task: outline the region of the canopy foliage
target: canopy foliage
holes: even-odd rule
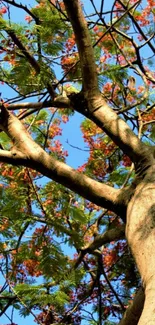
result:
[[[110,129],[106,121],[104,126],[98,116],[88,113],[87,96],[83,99],[82,93],[88,86],[88,98],[95,88],[95,83],[89,73],[89,59],[86,64],[80,39],[75,33],[77,17],[70,17],[67,1],[42,0],[32,1],[31,6],[16,0],[0,0],[0,48],[1,64],[0,71],[1,93],[1,116],[0,185],[0,270],[1,274],[0,315],[6,317],[8,324],[17,323],[17,312],[22,317],[33,316],[35,322],[42,325],[59,324],[71,324],[112,325],[118,323],[141,284],[141,280],[125,238],[124,227],[126,208],[126,194],[135,176],[135,171],[132,162],[136,163],[136,148],[130,148],[130,144]],[[154,145],[155,135],[155,115],[154,100],[155,75],[153,71],[154,61],[154,0],[133,1],[117,0],[107,4],[102,1],[86,0],[81,5],[93,47],[97,80],[102,98],[113,110],[114,114],[121,117],[143,144]],[[29,148],[29,134],[38,146],[31,151],[41,147],[51,160],[43,165],[35,156],[31,165],[31,153],[25,158],[24,154]],[[3,117],[6,113],[14,121],[16,136],[3,122]],[[27,131],[25,137],[26,143],[22,152],[20,141],[21,132],[21,121]],[[115,200],[117,190],[123,193],[123,201]],[[72,164],[76,171],[62,165],[56,162]],[[70,131],[70,138],[66,141],[64,133],[66,129]],[[16,149],[20,151],[19,159],[15,160]],[[108,186],[101,190],[102,183]],[[141,157],[141,147],[137,156]]]

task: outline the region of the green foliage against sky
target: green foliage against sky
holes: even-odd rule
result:
[[[18,312],[21,318],[32,315],[36,324],[109,325],[117,324],[140,284],[140,277],[122,232],[119,240],[103,239],[102,235],[107,232],[123,228],[124,219],[109,209],[104,208],[87,199],[84,192],[82,196],[74,192],[69,183],[67,188],[64,184],[63,175],[60,183],[50,179],[50,175],[44,174],[19,164],[0,162],[0,270],[1,274],[0,315],[8,317],[7,324],[19,323],[16,319]],[[72,164],[76,165],[77,156],[84,157],[84,161],[77,169],[79,176],[85,174],[93,180],[109,185],[113,189],[124,188],[131,183],[135,175],[131,160],[103,130],[88,118],[79,116],[72,107],[67,107],[65,100],[77,95],[83,89],[79,54],[77,48],[75,35],[67,15],[63,1],[51,1],[45,0],[35,1],[32,6],[15,1],[0,1],[0,50],[1,64],[0,71],[1,93],[1,105],[18,117],[34,140],[52,158],[60,162],[69,163],[70,152],[74,152],[75,158]],[[125,2],[117,1],[105,9],[102,0],[98,9],[96,2],[88,0],[83,8],[93,45],[99,88],[102,96],[113,110],[127,123],[142,142],[154,145],[155,133],[154,123],[155,119],[154,98],[155,75],[153,71],[153,46],[154,10],[152,5],[155,1]],[[15,146],[2,128],[0,136],[1,150],[11,150]],[[24,12],[25,18],[20,24],[13,21],[12,10]],[[73,144],[77,137],[71,121],[77,117],[77,124],[80,128],[78,146]],[[72,134],[66,146],[63,133],[68,124]],[[57,98],[59,103],[55,105]]]

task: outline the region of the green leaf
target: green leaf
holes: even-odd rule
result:
[[[69,209],[69,213],[71,217],[71,218],[73,221],[77,221],[83,224],[85,224],[87,220],[87,218],[84,212],[84,211],[77,207],[71,206]]]

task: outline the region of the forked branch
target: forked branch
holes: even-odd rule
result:
[[[79,0],[64,0],[64,2],[68,16],[72,25],[75,35],[79,53],[81,67],[83,84],[83,98],[77,95],[72,97],[72,104],[75,109],[95,122],[101,129],[105,131],[108,136],[129,156],[134,163],[144,160],[148,157],[148,147],[139,140],[137,136],[133,133],[129,126],[120,118],[117,115],[107,104],[101,95],[98,87],[96,67],[93,48],[91,39],[87,24],[83,14],[81,5]]]
[[[26,167],[29,167],[37,171],[59,183],[67,187],[80,195],[89,200],[100,206],[110,210],[124,217],[126,212],[126,206],[131,194],[129,190],[127,189],[120,190],[96,181],[86,176],[70,167],[66,164],[55,159],[45,152],[32,138],[25,128],[21,121],[3,106],[2,105],[2,109],[0,123],[0,128],[9,136],[13,143],[13,147],[11,151],[0,150],[0,161],[10,163],[14,165],[18,165],[19,163]]]

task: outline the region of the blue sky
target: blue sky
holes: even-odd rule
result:
[[[81,165],[86,161],[88,155],[89,154],[84,151],[72,148],[71,146],[83,148],[84,149],[86,145],[83,141],[81,132],[79,127],[83,118],[80,114],[76,113],[74,116],[70,117],[70,121],[66,124],[63,123],[63,136],[59,138],[63,145],[64,149],[69,151],[69,156],[67,159],[67,163],[74,168],[76,168]],[[18,325],[23,324],[21,325],[37,324],[34,322],[34,318],[31,314],[30,316],[25,318],[21,317],[17,311],[15,309],[14,314],[14,322],[18,324]],[[17,8],[13,8],[11,11],[11,19],[12,19],[16,22],[23,22],[25,15],[26,17],[26,13]],[[11,88],[7,86],[1,85],[2,98],[10,98],[16,96],[16,95]],[[3,325],[10,324],[10,322],[7,316],[3,315],[0,320],[0,325]],[[23,3],[21,4],[27,4],[27,6],[30,2],[32,7],[34,2],[35,1],[29,1],[25,0],[21,2]],[[1,277],[0,278],[0,286],[1,284],[2,286],[5,281],[6,280]],[[10,309],[10,314],[11,316],[12,309]],[[70,249],[66,254],[70,252],[71,253]],[[8,310],[7,313],[9,315]]]
[[[71,147],[71,146],[78,147],[82,149],[86,150],[86,145],[83,141],[81,132],[79,127],[83,118],[80,114],[76,113],[72,118],[71,116],[69,123],[63,125],[63,135],[60,139],[63,144],[64,149],[69,151],[69,156],[67,159],[67,163],[72,167],[76,168],[86,162],[88,155],[87,151],[82,151]],[[30,316],[25,319],[17,314],[19,313],[15,313],[14,322],[18,324],[26,325],[30,325],[34,324],[34,317]],[[17,22],[21,22],[24,18],[26,14],[24,11],[22,14],[21,10],[14,8],[11,12],[11,18]],[[1,86],[2,97],[9,97],[14,96],[13,92],[9,87]],[[92,12],[92,7],[89,0],[83,0],[87,13]],[[109,0],[104,2],[104,10],[111,9],[113,1]],[[0,320],[0,325],[5,325],[11,323],[4,315]],[[34,1],[23,0],[22,4],[30,5],[33,6]],[[1,286],[4,279],[0,278]],[[97,5],[101,1],[96,1]],[[84,321],[83,325],[86,324]],[[22,1],[18,1],[19,3]]]
[[[65,124],[63,122],[63,136],[59,138],[63,146],[64,150],[68,150],[69,154],[68,159],[67,157],[67,162],[71,167],[76,168],[83,164],[86,160],[88,156],[88,154],[86,150],[86,145],[83,141],[82,134],[80,129],[80,125],[83,118],[79,113],[75,113],[75,115],[71,117],[70,118],[69,123]],[[11,14],[11,20],[13,20],[18,23],[26,21],[24,19],[27,14],[28,13],[26,13],[20,9],[16,8],[13,7],[10,12]],[[16,96],[16,95],[10,87],[1,85],[2,98],[7,99],[5,98],[10,98]],[[35,2],[36,1],[29,1],[25,0],[21,2],[24,6],[25,4],[29,7],[30,3],[31,4],[31,8]],[[57,78],[62,77],[60,74],[59,70],[57,70]],[[90,10],[89,6],[88,5],[88,0],[85,0],[84,3],[87,4],[88,9]],[[75,149],[79,147],[80,149],[84,149],[84,151]],[[33,98],[28,101],[33,101],[34,99]],[[19,3],[22,1],[18,1]],[[24,100],[27,101],[29,100]]]

